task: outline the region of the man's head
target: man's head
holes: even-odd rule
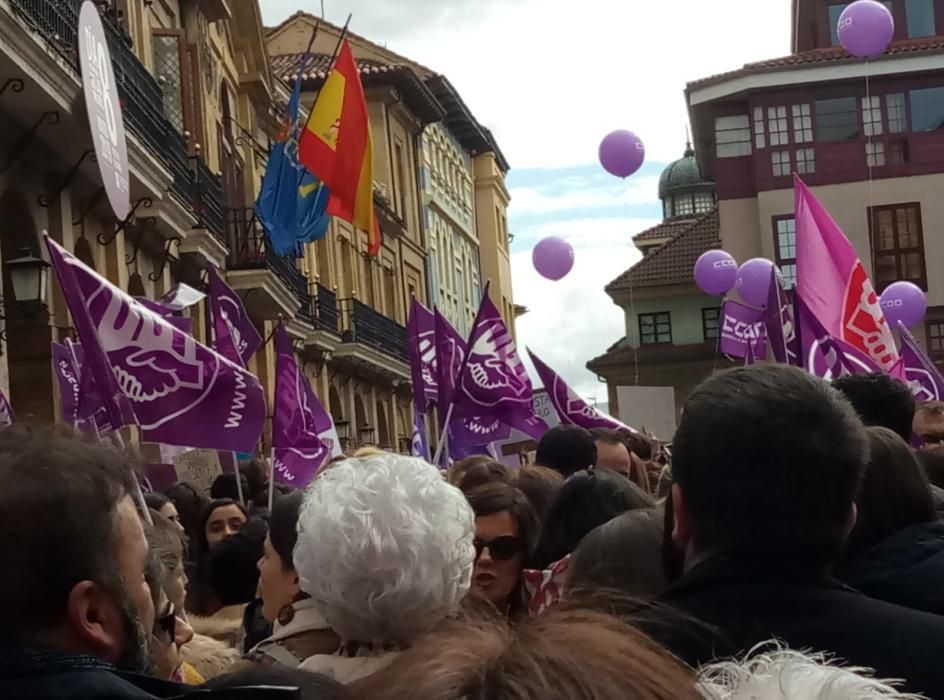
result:
[[[915,412],[913,423],[913,433],[920,438],[924,446],[928,448],[944,444],[944,402],[938,401],[929,401],[920,405]]]
[[[849,401],[865,425],[889,428],[903,438],[906,442],[910,441],[915,410],[915,401],[912,393],[908,386],[884,373],[845,376],[833,381],[833,387],[839,390]]]
[[[594,440],[596,449],[596,456],[595,468],[617,472],[630,479],[633,466],[630,450],[623,435],[615,430],[603,428],[595,428],[589,431]]]
[[[6,607],[3,624],[6,642],[21,646],[37,646],[93,655],[129,670],[143,670],[148,663],[147,640],[154,621],[154,610],[145,576],[148,560],[148,546],[140,519],[129,495],[132,476],[126,456],[61,430],[15,425],[0,432],[0,479],[5,486],[0,495],[0,553],[7,575],[0,577],[0,596]]]
[[[562,474],[565,478],[576,472],[590,467],[596,463],[597,453],[593,437],[586,429],[572,425],[561,425],[553,428],[546,432],[538,444],[535,459],[536,463],[555,470]]]
[[[729,551],[772,556],[778,560],[827,566],[838,556],[854,520],[854,499],[869,454],[865,429],[848,402],[826,383],[798,369],[773,365],[737,369],[717,374],[701,384],[688,399],[674,441],[673,474],[674,538],[687,552],[689,563],[708,555]]]

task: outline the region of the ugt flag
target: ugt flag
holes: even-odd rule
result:
[[[939,401],[944,400],[944,377],[905,326],[899,320],[899,329],[901,336],[901,356],[903,363],[904,379],[911,388],[915,398],[919,401]]]
[[[432,312],[414,298],[411,304],[411,308],[407,324],[408,342],[414,403],[414,410],[426,414],[429,403],[437,400],[438,370],[436,360],[436,336],[435,319]]]
[[[815,376],[828,380],[832,380],[843,376],[874,373],[882,371],[870,357],[838,338],[831,336],[807,307],[804,299],[798,289],[795,299],[795,314],[800,334],[802,367]]]
[[[253,449],[262,431],[266,415],[263,390],[257,378],[196,341],[101,277],[47,236],[47,246],[84,350],[85,371],[89,371],[114,428],[128,423],[117,405],[121,398],[129,404],[131,419],[142,427],[144,441],[197,448],[247,452]]]
[[[210,301],[209,308],[213,333],[213,346],[216,351],[232,363],[245,367],[249,359],[262,344],[262,338],[252,322],[241,299],[236,292],[223,281],[215,267],[210,265],[208,270]]]
[[[299,142],[299,157],[302,163],[330,189],[330,197],[327,208],[328,214],[350,222],[357,228],[367,233],[369,254],[376,256],[380,251],[382,240],[373,205],[373,147],[366,101],[357,65],[349,43],[344,40],[334,66],[319,93]]]
[[[453,396],[454,410],[458,416],[478,416],[497,419],[530,435],[541,435],[548,427],[533,414],[533,388],[524,365],[517,352],[513,338],[488,295],[487,284],[481,304],[469,338],[466,355]]]
[[[898,355],[893,336],[879,304],[879,300],[859,258],[844,234],[825,209],[799,177],[795,177],[795,201],[797,278],[796,293],[828,335],[837,339],[872,359],[881,369],[888,370],[898,361]]]
[[[83,382],[83,347],[67,340],[66,344],[52,342],[52,362],[59,389],[62,420],[78,430],[90,433],[108,430],[107,421],[101,401],[97,394],[93,383],[87,380]]]
[[[273,473],[276,479],[297,488],[302,488],[312,481],[334,447],[326,438],[333,428],[332,420],[312,390],[309,381],[299,369],[292,344],[283,325],[279,324],[275,332],[276,366],[275,405],[272,428],[273,452]]]
[[[600,428],[606,428],[626,432],[634,432],[630,427],[615,419],[600,412],[581,398],[560,376],[528,349],[529,355],[555,409],[563,424],[573,424],[587,429]]]
[[[310,56],[306,54],[298,71],[298,75],[287,107],[282,130],[270,152],[256,207],[257,216],[268,234],[268,241],[280,256],[294,255],[300,243],[320,240],[326,235],[330,219],[326,212],[330,191],[300,163],[298,158],[299,142],[302,127],[299,112],[302,76]]]

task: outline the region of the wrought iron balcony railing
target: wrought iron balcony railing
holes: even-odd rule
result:
[[[294,260],[279,255],[268,246],[263,226],[252,208],[232,208],[228,210],[227,224],[230,253],[228,264],[229,269],[239,270],[252,269],[268,269],[296,296],[299,306],[295,312],[307,320],[314,321],[311,317],[312,302],[308,292],[309,284],[308,279],[297,267]]]
[[[172,193],[185,205],[193,209],[201,227],[205,227],[221,240],[225,240],[225,221],[222,190],[219,178],[210,173],[204,161],[197,157],[195,166],[191,166],[187,143],[165,115],[162,89],[158,82],[133,52],[130,38],[124,30],[115,24],[112,14],[105,12],[103,22],[111,52],[116,81],[127,126],[164,165],[173,175]],[[42,36],[51,47],[79,73],[77,26],[81,0],[10,0],[15,13]]]
[[[317,328],[336,334],[340,334],[339,322],[340,318],[338,308],[337,294],[320,284],[315,285],[316,294],[313,299],[315,307],[315,315],[317,322]]]
[[[341,318],[342,340],[349,342],[362,343],[400,360],[406,361],[407,355],[406,329],[400,324],[375,310],[357,299],[349,298],[338,301]]]

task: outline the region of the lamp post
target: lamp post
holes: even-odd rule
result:
[[[0,332],[0,340],[6,343],[6,306],[7,302],[11,303],[19,310],[27,314],[35,312],[46,305],[48,278],[50,265],[44,260],[31,254],[29,249],[23,248],[19,257],[6,262],[6,269],[9,275],[12,298],[8,300],[0,298],[2,309],[0,320],[4,322],[4,327]],[[4,349],[0,347],[0,355]]]

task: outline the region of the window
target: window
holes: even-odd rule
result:
[[[871,168],[884,166],[886,164],[885,145],[882,141],[875,143],[866,143],[867,166]]]
[[[721,117],[716,118],[715,123],[716,154],[718,158],[731,158],[751,155],[752,151],[751,142],[751,132],[749,118],[746,114],[741,116]]]
[[[790,175],[790,151],[775,151],[771,153],[772,173],[775,176],[786,176]]]
[[[764,117],[764,111],[762,107],[758,107],[753,110],[754,118],[755,146],[757,148],[764,148],[766,145]]]
[[[916,38],[934,36],[936,33],[936,27],[934,5],[934,0],[905,0],[905,4],[907,24],[907,34],[909,38]]]
[[[875,271],[875,289],[880,293],[892,282],[900,280],[911,281],[923,289],[927,288],[920,204],[911,203],[870,208],[870,231]]]
[[[714,197],[711,193],[703,192],[694,193],[695,213],[698,214],[708,212],[714,208],[715,202]]]
[[[852,140],[860,136],[858,121],[857,99],[853,97],[822,100],[816,102],[816,137],[819,142],[834,142]]]
[[[809,143],[813,141],[812,119],[810,104],[792,105],[792,111],[794,136],[794,140],[796,144]]]
[[[648,314],[640,314],[638,318],[639,323],[640,341],[641,345],[667,344],[672,342],[671,317],[669,312],[660,312]]]
[[[767,107],[767,120],[770,143],[771,146],[784,145],[789,144],[789,137],[787,115],[787,109],[785,106]]]
[[[152,48],[155,71],[161,85],[165,113],[170,122],[181,132],[185,131],[188,122],[185,112],[185,106],[187,99],[184,73],[183,69],[185,62],[182,46],[181,36],[177,33],[155,33],[152,38]]]
[[[711,340],[717,340],[719,337],[720,321],[721,311],[720,307],[702,308],[702,320],[704,337],[706,341]]]
[[[785,287],[791,288],[795,285],[796,277],[796,227],[794,217],[790,216],[774,218],[775,258],[783,276]]]
[[[908,149],[907,141],[903,139],[889,141],[887,149],[887,163],[890,165],[900,165],[908,162]]]
[[[687,194],[672,197],[673,208],[674,216],[690,215],[694,213],[694,204],[692,196]]]
[[[885,98],[888,122],[888,129],[889,133],[901,133],[905,131],[906,123],[904,95],[901,93],[887,95]]]
[[[939,365],[944,358],[944,322],[934,321],[930,321],[926,323],[926,329],[928,341],[928,346],[929,356]]]
[[[861,101],[862,107],[863,131],[866,136],[874,136],[883,134],[882,116],[881,107],[881,96],[863,97]]]
[[[815,152],[813,148],[803,148],[796,151],[796,172],[799,174],[810,174],[815,173]]]
[[[397,184],[399,209],[398,213],[403,219],[407,219],[407,197],[408,179],[406,165],[406,161],[404,155],[404,145],[399,139],[395,139],[394,147],[395,163],[397,170],[398,183]]]
[[[910,94],[912,131],[932,131],[944,127],[944,87],[938,87],[916,90],[912,90]]]

